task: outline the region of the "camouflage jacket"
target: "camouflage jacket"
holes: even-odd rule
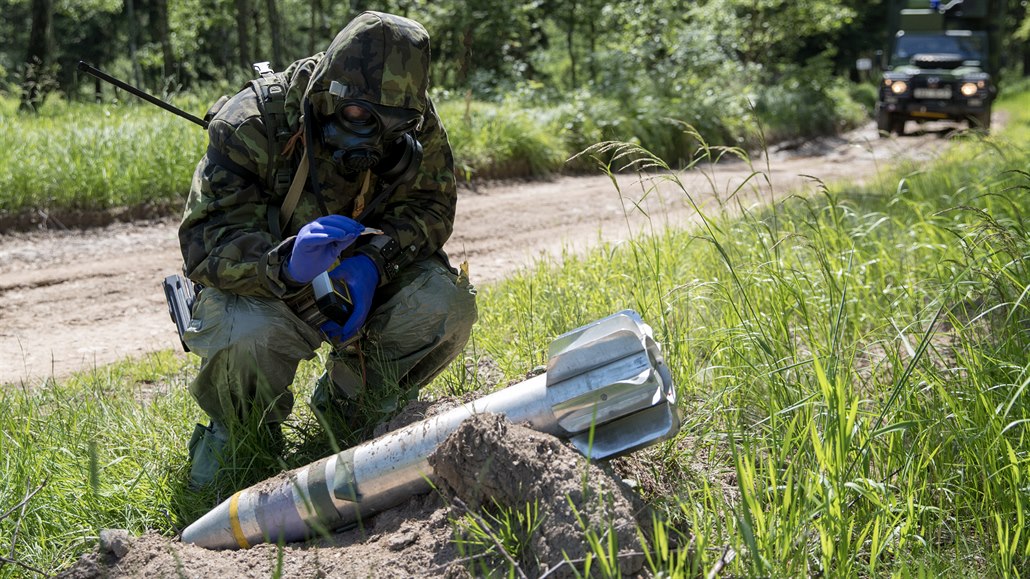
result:
[[[456,201],[453,160],[446,133],[427,94],[430,38],[422,26],[408,19],[366,11],[344,27],[325,52],[293,63],[280,75],[287,87],[285,107],[291,134],[303,135],[303,99],[309,99],[315,111],[334,105],[327,90],[334,79],[348,87],[348,98],[360,98],[379,104],[422,110],[425,119],[417,135],[425,154],[414,182],[399,187],[362,224],[380,229],[397,241],[402,253],[391,262],[401,268],[440,249],[452,232]],[[228,100],[209,124],[209,150],[196,168],[178,235],[188,278],[200,283],[242,295],[282,297],[294,290],[281,278],[280,267],[289,256],[298,230],[322,214],[309,179],[290,221],[280,234],[272,221],[284,199],[268,187],[269,141],[255,91],[247,87]],[[349,176],[340,173],[329,157],[313,148],[312,179],[317,175],[327,211],[355,218],[377,190],[376,176],[367,172]],[[304,147],[298,143],[281,161],[297,169]],[[359,246],[372,236],[362,236],[353,251],[373,253],[369,246]]]

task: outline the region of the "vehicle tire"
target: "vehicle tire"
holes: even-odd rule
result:
[[[891,121],[892,115],[891,115],[885,111],[877,111],[877,128],[879,136],[882,138],[888,137],[891,132]]]
[[[968,117],[968,121],[970,130],[974,130],[981,131],[985,133],[989,132],[991,125],[991,114],[990,109],[982,113],[973,114]]]
[[[895,114],[889,116],[889,122],[890,132],[899,136],[903,136],[905,133],[905,126],[907,119],[904,115]]]

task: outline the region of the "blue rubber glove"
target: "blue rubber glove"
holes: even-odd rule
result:
[[[297,235],[293,249],[284,267],[287,276],[298,283],[307,284],[334,264],[342,251],[352,244],[364,230],[364,226],[350,218],[335,214],[318,218],[302,227]]]
[[[356,335],[364,324],[371,308],[372,300],[380,278],[378,269],[372,259],[365,255],[360,254],[345,259],[335,268],[329,274],[332,279],[346,283],[352,300],[353,310],[347,321],[342,325],[330,321],[321,326],[322,331],[329,337],[337,342],[344,343]]]

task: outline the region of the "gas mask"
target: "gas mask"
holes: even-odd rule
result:
[[[321,146],[325,154],[330,155],[333,163],[346,173],[353,174],[371,170],[386,187],[384,193],[377,195],[365,212],[371,211],[377,202],[385,198],[399,185],[410,183],[415,177],[422,160],[422,146],[414,135],[424,119],[418,111],[404,108],[381,106],[361,99],[341,99],[336,102],[331,114],[314,116],[312,101],[305,101],[305,116],[317,121],[305,124],[310,138],[317,126]],[[324,272],[313,280],[312,287],[316,308],[324,318],[343,324],[351,314],[352,305],[346,285],[341,286],[329,278],[328,273]],[[323,214],[328,214],[315,180],[314,191],[319,198]],[[391,238],[379,234],[380,238],[396,244]]]
[[[325,151],[331,155],[333,161],[347,173],[357,173],[370,170],[386,182],[406,182],[413,178],[422,158],[422,146],[413,135],[421,126],[423,116],[416,110],[384,106],[357,99],[346,99],[338,102],[332,115],[319,119],[321,143]]]

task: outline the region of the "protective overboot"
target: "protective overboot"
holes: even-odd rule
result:
[[[229,433],[227,428],[220,422],[212,420],[208,427],[197,424],[188,444],[188,451],[191,462],[190,481],[191,488],[198,489],[208,486],[214,481],[229,449]]]
[[[358,401],[336,386],[330,378],[328,373],[323,373],[317,381],[310,399],[310,405],[317,419],[326,427],[335,432],[342,430],[349,431],[355,427],[358,419],[359,411]]]

